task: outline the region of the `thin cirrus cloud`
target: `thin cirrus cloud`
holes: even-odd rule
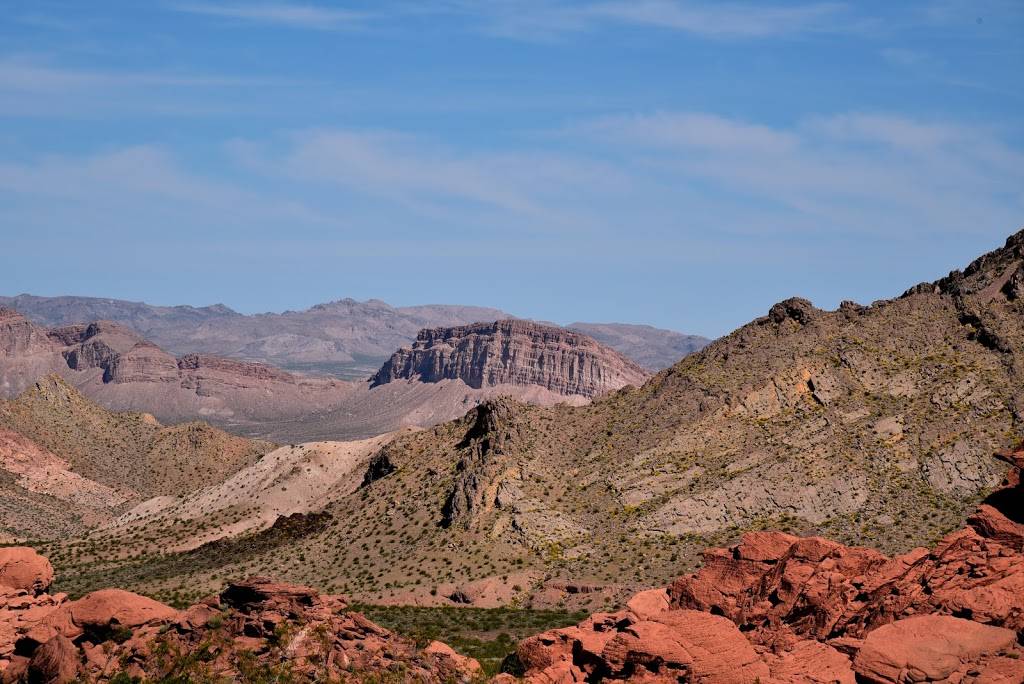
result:
[[[818,3],[784,6],[774,6],[764,3],[749,4],[676,2],[669,0],[636,0],[628,2],[608,2],[592,4],[581,9],[579,13],[592,20],[618,21],[713,36],[755,37],[788,34],[825,28],[836,28],[835,20],[847,7],[839,3]]]
[[[345,129],[320,129],[285,135],[286,145],[246,140],[231,141],[227,148],[240,167],[263,175],[271,181],[297,184],[314,193],[321,188],[337,188],[392,208],[398,207],[421,218],[445,217],[455,222],[473,222],[483,231],[506,225],[510,217],[541,229],[575,233],[589,224],[591,199],[596,195],[625,197],[634,180],[605,160],[548,150],[478,151],[397,131]]]
[[[676,31],[708,38],[759,38],[812,32],[848,30],[857,23],[851,21],[847,5],[836,2],[817,2],[790,4],[775,4],[756,2],[697,2],[690,0],[614,0],[583,2],[567,2],[555,0],[499,0],[492,2],[478,2],[474,0],[457,0],[448,4],[448,10],[477,20],[484,31],[513,38],[534,39],[624,25]]]
[[[242,186],[229,177],[222,178],[199,173],[183,164],[165,147],[157,145],[135,145],[89,155],[42,155],[34,160],[20,163],[0,162],[0,194],[8,194],[9,206],[0,215],[29,215],[45,224],[46,218],[55,214],[67,217],[66,227],[79,224],[75,216],[101,216],[104,227],[113,228],[126,218],[147,215],[157,217],[177,216],[189,221],[219,224],[242,221],[322,223],[329,220],[301,201],[286,195],[271,197]],[[60,220],[51,225],[64,225]],[[15,221],[3,221],[13,226]]]
[[[764,37],[825,30],[841,30],[850,26],[849,19],[840,20],[849,10],[844,3],[832,2],[776,5],[754,2],[698,2],[678,0],[613,0],[601,2],[566,2],[558,0],[449,0],[432,4],[381,3],[369,12],[342,10],[317,4],[196,2],[171,5],[172,9],[187,13],[240,21],[316,30],[331,30],[362,25],[368,21],[399,20],[407,17],[428,15],[467,19],[481,27],[485,32],[520,38],[534,38],[553,34],[591,30],[607,25],[624,24],[672,30],[710,37]]]
[[[63,93],[70,89],[86,89],[93,90],[106,88],[141,87],[214,87],[230,85],[250,85],[260,82],[253,79],[223,76],[167,73],[124,70],[90,70],[51,65],[21,58],[0,58],[0,93],[4,90],[44,93],[51,92]]]
[[[266,225],[341,225],[351,211],[351,200],[379,208],[398,226],[439,219],[487,232],[518,223],[535,231],[569,234],[631,225],[631,239],[721,227],[722,223],[755,231],[767,220],[790,231],[923,234],[962,232],[976,226],[1013,225],[1024,211],[1024,154],[989,130],[957,123],[925,121],[878,113],[849,113],[800,120],[786,127],[736,120],[705,112],[659,112],[586,121],[548,137],[543,150],[526,147],[513,152],[481,151],[468,144],[441,143],[399,131],[325,129],[226,144],[227,155],[215,171],[200,172],[159,146],[132,147],[93,156],[42,157],[32,162],[0,165],[0,190],[17,199],[21,211],[44,215],[57,205],[92,216],[111,207],[129,207],[131,216],[171,212],[207,224],[250,221]]]
[[[626,162],[662,180],[698,181],[739,199],[786,206],[796,217],[818,217],[823,225],[845,226],[860,233],[883,229],[955,231],[978,225],[1011,224],[1024,210],[1024,154],[987,129],[951,123],[925,122],[893,115],[854,113],[806,119],[786,128],[774,128],[702,113],[664,112],[655,114],[605,118],[581,124],[569,132],[614,149]]]
[[[186,13],[259,24],[270,24],[304,29],[325,30],[332,30],[358,25],[369,16],[364,13],[309,4],[269,3],[219,3],[201,2],[174,5],[173,9]]]

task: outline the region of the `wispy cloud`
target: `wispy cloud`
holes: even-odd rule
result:
[[[63,93],[71,89],[89,89],[123,87],[216,87],[230,85],[253,85],[257,80],[235,77],[120,70],[96,70],[62,67],[22,58],[0,58],[0,92],[7,90],[29,93]]]
[[[166,148],[153,145],[136,145],[84,156],[42,156],[34,161],[22,163],[0,162],[0,193],[24,203],[42,199],[40,214],[63,207],[83,207],[88,214],[102,213],[113,214],[108,219],[115,225],[141,213],[166,214],[170,211],[188,216],[193,220],[214,217],[219,220],[230,217],[234,220],[318,221],[323,218],[303,204],[285,196],[270,198],[225,179],[201,175],[181,165]]]
[[[197,2],[172,5],[173,9],[194,14],[248,22],[318,30],[349,28],[373,21],[393,21],[426,15],[465,19],[487,32],[517,38],[535,38],[567,33],[594,30],[605,26],[628,25],[676,31],[714,38],[750,38],[790,35],[814,31],[847,30],[851,25],[847,5],[839,2],[810,2],[791,4],[773,4],[757,2],[716,2],[685,0],[489,0],[443,0],[435,3],[423,4],[384,2],[367,12],[337,9],[323,5],[280,3],[258,4],[212,2]]]
[[[845,5],[832,2],[782,6],[775,6],[765,3],[740,4],[736,3],[702,3],[667,0],[635,0],[595,3],[579,10],[583,15],[594,20],[619,21],[712,36],[726,36],[749,37],[790,34],[836,26],[832,21],[845,10]]]
[[[452,146],[396,131],[321,129],[288,135],[288,146],[282,150],[253,141],[234,141],[230,147],[238,161],[252,170],[312,186],[333,186],[356,194],[379,199],[434,216],[452,212],[456,214],[524,219],[547,226],[574,230],[588,206],[584,198],[595,193],[626,193],[632,182],[610,163],[578,155],[526,149],[514,152],[481,152]]]
[[[905,48],[895,47],[890,47],[881,49],[879,54],[887,61],[895,65],[906,68],[914,68],[936,63],[936,60],[930,55],[922,51]]]
[[[703,113],[663,113],[605,119],[575,127],[575,132],[616,149],[639,172],[660,178],[701,184],[738,201],[787,207],[796,223],[838,226],[853,232],[944,230],[962,230],[978,224],[981,216],[1012,226],[1024,211],[1024,153],[985,128],[949,123],[922,121],[888,114],[850,113],[805,119],[788,128],[764,126]]]
[[[604,117],[575,126],[575,130],[601,136],[613,135],[623,141],[642,145],[673,146],[712,149],[730,149],[747,152],[754,151],[765,152],[780,151],[794,147],[799,139],[791,132],[778,130],[759,124],[736,121],[710,114],[693,112],[661,112],[653,114]]]
[[[572,32],[588,31],[618,25],[629,25],[675,31],[711,38],[752,38],[791,35],[814,31],[846,31],[851,25],[846,5],[838,2],[814,2],[798,4],[783,4],[727,2],[711,2],[684,0],[614,0],[579,2],[563,2],[556,0],[499,0],[495,2],[455,2],[449,6],[461,8],[464,13],[477,16],[491,32],[517,38],[536,38]]]
[[[0,163],[0,191],[8,204],[39,221],[63,206],[62,221],[78,215],[125,223],[155,215],[208,224],[314,225],[343,224],[354,214],[382,226],[444,225],[447,235],[462,232],[506,237],[518,233],[601,236],[630,242],[625,250],[654,249],[660,241],[722,228],[764,236],[765,232],[928,235],[1016,225],[1024,210],[1024,153],[991,130],[955,122],[925,121],[883,113],[847,113],[799,120],[787,126],[731,119],[708,112],[667,112],[592,119],[546,137],[543,149],[528,143],[510,153],[466,143],[445,143],[395,130],[318,129],[226,144],[227,153],[214,170],[198,173],[157,145],[134,146],[87,156],[43,156],[31,162]]]
[[[296,28],[322,30],[334,30],[358,25],[369,16],[365,13],[307,4],[271,3],[219,3],[201,2],[179,4],[172,6],[177,10],[188,13],[254,23],[269,24]]]

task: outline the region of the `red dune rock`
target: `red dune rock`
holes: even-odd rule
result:
[[[474,659],[459,654],[446,644],[439,641],[433,641],[422,651],[426,654],[435,658],[440,661],[446,661],[451,664],[448,666],[454,671],[466,672],[472,676],[479,675],[481,668],[479,662]]]
[[[908,618],[880,627],[869,634],[854,661],[854,670],[864,681],[874,684],[885,684],[903,682],[960,682],[969,671],[982,672],[988,658],[1014,645],[1016,641],[1016,633],[1012,630],[985,625],[944,615],[928,615]]]
[[[54,577],[53,569],[49,560],[27,547],[8,547],[0,549],[0,594],[7,590],[22,591],[37,595],[48,589],[52,582]]]
[[[91,593],[76,601],[71,602],[67,607],[75,624],[80,627],[87,628],[108,627],[114,625],[131,628],[154,622],[166,622],[178,616],[178,611],[150,598],[119,589],[103,589]]]
[[[669,598],[666,589],[653,589],[638,593],[631,599],[627,603],[627,609],[641,619],[651,619],[669,609]]]
[[[33,655],[27,667],[27,679],[34,684],[66,684],[77,679],[80,659],[78,649],[70,640],[62,635],[57,635],[38,648]]]
[[[78,600],[65,603],[51,612],[25,631],[24,636],[40,645],[60,634],[75,641],[87,632],[92,639],[109,639],[118,630],[129,630],[118,637],[127,639],[133,629],[147,624],[166,623],[177,617],[178,611],[150,598],[119,589],[104,589],[90,593]]]
[[[779,654],[768,654],[764,656],[770,668],[772,681],[796,684],[855,684],[855,676],[849,656],[830,646],[817,641],[801,640],[790,649]]]

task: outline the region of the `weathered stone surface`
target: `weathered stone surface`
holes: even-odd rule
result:
[[[80,657],[78,650],[71,640],[64,636],[58,634],[37,649],[29,662],[27,669],[27,679],[30,684],[66,684],[75,680],[78,674]]]
[[[53,351],[55,345],[48,337],[45,329],[30,322],[13,309],[0,307],[0,358],[35,354]]]
[[[960,682],[968,672],[981,670],[987,658],[1014,646],[1017,634],[1012,630],[994,627],[944,615],[927,615],[904,619],[878,628],[869,634],[854,660],[854,670],[864,680],[873,684],[894,684],[907,681],[920,682]]]
[[[35,595],[39,594],[48,589],[54,578],[53,569],[48,559],[38,554],[35,550],[28,547],[7,547],[0,549],[0,593],[10,590],[26,592]]]
[[[437,382],[447,379],[459,379],[474,388],[499,385],[535,385],[560,394],[591,397],[618,389],[628,384],[639,385],[649,376],[640,366],[583,334],[527,321],[509,319],[448,328],[423,329],[412,347],[399,349],[374,377],[373,385],[381,385],[399,379],[418,379],[424,382]]]

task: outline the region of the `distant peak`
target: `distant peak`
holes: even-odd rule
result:
[[[32,395],[43,399],[49,403],[67,404],[73,401],[82,399],[81,395],[77,389],[64,378],[56,373],[50,373],[35,382],[33,386],[24,392],[21,396]]]

